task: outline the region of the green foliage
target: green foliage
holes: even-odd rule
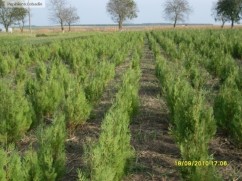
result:
[[[7,180],[16,181],[25,181],[26,179],[25,174],[25,170],[22,166],[21,157],[15,149],[14,145],[9,145],[6,151],[1,148],[0,151],[0,156],[1,154],[0,161],[0,179],[3,181],[9,181]]]
[[[9,55],[2,56],[0,53],[0,75],[3,76],[4,76],[11,72],[12,69],[15,68],[16,64],[16,62],[13,56]]]
[[[6,181],[6,177],[5,166],[7,162],[7,156],[4,150],[3,151],[1,147],[0,152],[0,180],[2,181]]]
[[[59,178],[64,174],[65,168],[65,141],[66,135],[65,122],[65,118],[62,116],[56,116],[54,120],[53,121],[53,125],[43,130],[41,129],[38,134],[39,148],[38,153],[37,151],[39,165],[43,176],[41,180],[44,180],[53,181]]]
[[[90,114],[91,108],[91,106],[87,101],[83,88],[79,85],[77,80],[73,79],[71,80],[70,81],[68,87],[66,90],[66,95],[65,109],[66,119],[67,119],[69,124],[73,126],[77,125],[82,124],[86,121]]]
[[[115,72],[114,65],[106,62],[101,62],[99,66],[98,65],[98,70],[91,75],[90,76],[86,81],[85,91],[87,98],[90,102],[94,102],[98,100],[102,94],[109,80],[111,80],[114,76]]]
[[[219,76],[222,82],[226,80],[227,77],[232,74],[238,74],[238,68],[233,59],[229,56],[224,55],[220,54],[215,54],[213,58],[209,65],[208,65],[210,70],[213,71],[216,76]]]
[[[171,111],[172,123],[174,132],[172,133],[175,135],[176,139],[181,146],[182,155],[187,154],[187,156],[184,156],[185,158],[190,157],[194,159],[184,159],[187,160],[200,160],[202,156],[206,156],[208,143],[211,139],[215,132],[215,123],[212,116],[212,110],[206,107],[203,96],[199,93],[190,88],[186,81],[177,79],[173,82],[170,82],[168,86],[165,90],[167,96],[167,100],[168,106]],[[191,148],[196,148],[192,151]],[[200,159],[195,157],[200,157]],[[186,143],[189,142],[189,144]]]
[[[8,180],[19,181],[17,180],[23,181],[25,180],[23,168],[22,170],[22,164],[20,155],[13,149],[15,148],[11,148],[11,150],[7,150],[11,152],[11,156],[8,156],[8,162],[6,166],[7,166],[6,175],[7,180],[10,179]]]
[[[24,66],[19,65],[17,69],[18,69],[16,72],[15,76],[15,80],[14,80],[16,84],[25,84],[28,79],[29,79],[27,70],[26,69]]]
[[[74,127],[79,124],[83,124],[89,116],[92,104],[96,103],[103,93],[104,90],[109,81],[114,77],[115,71],[114,72],[115,66],[124,61],[124,57],[128,54],[129,48],[136,43],[139,36],[128,33],[127,34],[115,35],[94,36],[87,39],[80,40],[80,39],[64,41],[60,43],[52,43],[46,48],[41,45],[36,48],[41,54],[30,48],[29,57],[32,59],[37,59],[37,66],[31,67],[31,72],[35,67],[35,73],[27,80],[26,91],[30,101],[32,104],[36,114],[36,119],[33,125],[37,126],[42,120],[47,120],[52,118],[53,114],[57,111],[64,113],[68,124]],[[21,80],[27,75],[18,73],[17,82],[25,82]],[[17,52],[15,57],[19,58],[21,55]],[[51,62],[43,62],[49,59],[47,58],[51,58]],[[121,49],[121,52],[115,53],[117,49]],[[127,43],[126,39],[130,39],[131,41]],[[47,56],[46,54],[52,54]],[[95,45],[100,44],[100,46]]]
[[[74,126],[82,124],[88,119],[92,107],[102,95],[108,83],[114,76],[115,66],[131,59],[130,68],[124,76],[118,93],[111,108],[106,115],[103,121],[101,135],[98,142],[93,144],[86,153],[89,159],[90,173],[79,172],[79,180],[120,180],[125,172],[129,160],[133,155],[133,151],[130,145],[130,132],[128,128],[131,118],[138,109],[138,83],[140,75],[139,59],[142,55],[144,42],[143,33],[129,32],[123,32],[117,34],[113,33],[91,36],[87,38],[66,39],[44,44],[40,43],[31,45],[17,45],[6,46],[0,45],[0,72],[1,76],[0,87],[0,141],[4,148],[0,150],[0,180],[58,180],[64,172],[65,158],[64,148],[65,134],[65,125]],[[240,41],[241,31],[193,30],[165,31],[146,33],[149,41],[149,47],[153,50],[156,61],[156,73],[162,83],[163,94],[166,96],[171,118],[171,130],[180,148],[183,160],[211,160],[208,151],[208,144],[215,131],[215,122],[213,118],[213,112],[206,102],[213,105],[213,98],[206,100],[204,94],[203,88],[209,96],[215,94],[214,114],[218,127],[222,129],[237,142],[241,143],[242,120],[241,115],[241,91],[242,85],[240,61],[241,45]],[[7,144],[17,141],[30,127],[32,120],[35,127],[42,126],[38,134],[37,145],[26,153],[18,154],[16,149]],[[182,174],[186,180],[216,180],[216,172],[214,168],[189,167],[181,169]],[[217,85],[208,86],[214,79]],[[55,117],[56,113],[66,115],[62,117]],[[25,94],[22,87],[25,87]],[[44,122],[49,124],[39,124]]]
[[[21,168],[25,169],[23,171],[25,175],[25,180],[28,181],[41,181],[43,177],[43,173],[39,164],[39,162],[37,152],[33,151],[35,150],[29,149],[25,154],[23,160],[23,167]]]
[[[242,95],[241,91],[237,88],[235,83],[231,80],[227,80],[223,86],[221,88],[218,95],[215,100],[214,106],[215,118],[217,121],[219,126],[223,128],[227,134],[232,136],[234,140],[240,144],[242,140],[242,134],[241,129],[242,131]]]
[[[119,109],[119,110],[109,113],[106,116],[102,126],[102,133],[99,139],[99,143],[92,148],[91,157],[91,164],[92,170],[91,174],[91,179],[97,181],[107,181],[120,180],[124,173],[125,168],[127,160],[132,156],[132,149],[130,145],[130,136],[129,132],[128,127],[129,116],[127,111]]]
[[[204,161],[212,159],[208,153],[208,145],[216,130],[216,124],[213,118],[213,113],[211,108],[207,106],[202,92],[199,88],[201,84],[198,76],[195,67],[190,66],[189,74],[192,81],[191,82],[196,89],[195,89],[190,85],[186,75],[188,70],[184,69],[180,62],[176,61],[170,62],[166,60],[163,56],[159,55],[159,52],[156,48],[155,42],[151,42],[151,47],[153,47],[156,55],[156,73],[162,85],[164,94],[166,98],[167,104],[170,111],[171,123],[171,132],[180,148],[181,154],[183,160],[197,161],[199,160]],[[214,169],[209,167],[201,169],[198,167],[185,167],[181,169],[182,176],[187,180],[203,180],[204,177],[207,180],[213,180],[217,178],[217,176]],[[190,71],[195,71],[194,73]]]
[[[240,59],[242,59],[242,43],[237,42],[237,43],[234,44],[232,52],[233,52],[233,57]]]
[[[65,141],[66,133],[65,124],[65,120],[63,116],[54,118],[53,124],[49,127],[39,131],[38,137],[39,147],[37,152],[33,150],[27,151],[24,155],[20,155],[17,151],[13,145],[9,145],[6,150],[0,149],[0,176],[1,180],[24,181],[41,181],[43,180],[54,181],[60,178],[64,174],[65,164]]]
[[[208,71],[207,73],[204,69],[200,68],[199,67],[199,66],[194,63],[193,63],[189,69],[188,71],[189,73],[188,72],[189,76],[190,81],[191,79],[191,86],[192,84],[193,88],[198,89],[202,88],[205,84],[209,77]]]
[[[228,19],[233,23],[231,25],[233,28],[234,22],[239,22],[240,18],[240,14],[242,10],[242,1],[240,0],[219,0],[216,5],[216,10],[218,15],[222,15]]]
[[[7,74],[8,72],[9,74],[9,66],[8,62],[5,58],[1,57],[0,58],[0,70],[1,76],[3,76]]]
[[[129,128],[130,120],[131,116],[137,111],[138,103],[138,92],[140,75],[140,71],[137,54],[135,57],[132,64],[133,70],[132,68],[127,71],[123,77],[123,81],[115,100],[112,106],[106,115],[102,123],[102,127],[101,134],[97,143],[93,144],[90,148],[87,154],[87,158],[90,168],[90,174],[91,180],[102,181],[106,181],[121,180],[124,174],[127,167],[128,160],[133,157],[133,150],[130,144],[130,132]],[[86,174],[82,173],[79,173],[79,180],[86,180]]]
[[[3,143],[8,143],[14,141],[15,141],[21,137],[29,128],[32,122],[32,113],[31,108],[26,98],[24,97],[23,92],[19,87],[16,87],[13,91],[11,88],[5,81],[0,81],[0,95],[1,99],[0,104],[0,122],[1,120],[0,129],[0,142]]]
[[[28,51],[25,51],[19,50],[20,52],[19,53],[18,60],[17,60],[19,64],[26,65],[26,64],[30,64],[31,62],[31,61]]]
[[[123,54],[118,51],[115,53],[114,54],[112,58],[115,62],[116,65],[120,65],[124,60],[125,56],[124,58],[124,54]]]
[[[49,73],[45,65],[41,64],[40,65],[36,70],[37,72],[37,80],[29,81],[27,88],[27,92],[29,95],[33,105],[37,118],[36,122],[35,124],[39,122],[42,118],[44,118],[48,119],[52,117],[55,112],[56,111],[57,111],[64,102],[64,87],[63,82],[60,78],[60,70],[55,64],[50,68]]]
[[[182,158],[185,160],[200,160],[205,161],[210,159],[208,155],[208,144],[211,139],[215,133],[216,129],[215,122],[213,118],[211,108],[206,107],[202,95],[198,93],[198,95],[184,82],[178,80],[174,85],[174,91],[172,87],[168,95],[168,106],[173,110],[172,115],[172,121],[173,125],[172,128],[172,132],[176,139],[180,147]],[[188,168],[184,169],[183,176],[187,175],[187,171],[192,178],[195,175],[200,175],[201,179],[209,173],[210,169],[205,169],[201,170],[196,167],[192,168]],[[169,102],[169,98],[171,95],[174,102]]]
[[[84,174],[86,173],[81,172],[78,168],[77,172],[78,174],[78,180],[81,181],[89,181],[88,177]]]

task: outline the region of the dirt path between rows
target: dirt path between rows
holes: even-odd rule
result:
[[[212,154],[214,158],[214,160],[219,161],[227,161],[228,165],[226,166],[218,166],[217,169],[222,177],[225,181],[242,181],[242,148],[238,148],[236,144],[233,144],[231,139],[224,135],[224,133],[218,131],[218,132],[214,137],[210,144],[210,154]]]
[[[144,53],[141,62],[142,76],[140,82],[141,87],[139,92],[140,100],[139,112],[138,113],[131,124],[132,144],[136,152],[136,162],[132,165],[127,177],[123,180],[128,181],[144,181],[148,180],[157,181],[170,180],[168,181],[176,180],[180,180],[180,175],[178,170],[175,166],[175,160],[178,160],[180,155],[179,150],[176,145],[170,134],[169,135],[168,111],[163,98],[160,97],[161,89],[159,85],[159,81],[155,75],[155,65],[153,53],[150,51],[146,41],[144,48]]]
[[[66,155],[67,159],[66,168],[66,173],[61,180],[64,181],[76,181],[78,178],[77,169],[79,169],[84,172],[86,168],[86,164],[83,159],[84,153],[84,145],[88,142],[93,141],[98,139],[100,133],[101,125],[103,119],[106,113],[112,105],[112,101],[115,97],[115,96],[118,91],[118,87],[122,80],[122,76],[128,68],[130,64],[130,56],[128,56],[125,62],[116,68],[115,73],[115,78],[111,81],[109,83],[100,101],[94,107],[91,113],[90,118],[84,125],[78,127],[72,135],[70,135],[66,142]]]

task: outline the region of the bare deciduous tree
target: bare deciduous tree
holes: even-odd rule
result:
[[[170,19],[168,20],[174,21],[174,25],[173,23],[174,28],[175,28],[178,21],[184,21],[186,17],[187,16],[192,12],[191,8],[187,0],[167,0],[164,5],[165,9],[164,7],[165,18]]]
[[[67,11],[66,15],[67,15],[65,20],[67,24],[69,27],[69,31],[71,31],[71,24],[78,22],[80,19],[80,18],[77,13],[77,9],[74,7],[70,6],[70,7],[66,9],[66,13]]]
[[[52,22],[57,23],[59,23],[61,27],[62,32],[64,32],[64,26],[67,14],[66,9],[66,4],[67,4],[66,0],[49,0],[50,4],[48,5],[50,5],[49,9],[50,13],[50,18],[49,18]]]
[[[137,16],[138,9],[136,4],[135,1],[131,0],[109,0],[109,1],[106,8],[107,8],[107,12],[110,14],[113,21],[118,23],[120,31],[122,29],[123,23],[125,20],[130,19],[136,18]]]
[[[50,20],[53,22],[58,23],[61,25],[61,29],[63,33],[64,31],[64,26],[66,23],[69,27],[69,31],[72,29],[70,28],[72,23],[76,23],[80,18],[77,13],[77,9],[75,7],[69,6],[68,8],[67,3],[67,1],[65,0],[50,0]]]

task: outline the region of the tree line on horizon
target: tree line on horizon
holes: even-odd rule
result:
[[[71,30],[71,25],[78,22],[80,18],[78,14],[77,8],[68,4],[67,0],[49,0],[49,20],[60,25],[62,31],[64,32],[64,26],[68,25],[70,32]],[[239,23],[240,19],[242,19],[242,0],[218,0],[214,4],[212,10],[212,15],[215,21],[222,23],[221,27],[224,27],[225,22],[230,22],[233,29],[235,23]],[[114,22],[118,24],[119,30],[121,30],[125,21],[130,20],[137,17],[137,13],[139,12],[136,2],[133,0],[109,0],[106,6],[106,9],[109,14]],[[19,7],[11,8],[5,6],[3,0],[0,0],[0,24],[2,24],[8,33],[9,27],[14,24],[19,26],[22,33],[25,26],[27,16],[29,20],[29,28],[31,31],[30,19],[31,17],[30,8]],[[192,8],[187,0],[166,0],[164,4],[162,5],[163,7],[164,18],[168,20],[173,22],[173,27],[175,28],[178,22],[184,22],[188,16],[192,13]]]

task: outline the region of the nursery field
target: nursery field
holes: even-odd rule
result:
[[[0,170],[0,181],[78,181],[107,181],[186,180],[190,181],[237,180],[242,180],[242,31],[238,29],[230,30],[181,30],[172,30],[102,33],[82,33],[32,36],[8,35],[0,36]]]

